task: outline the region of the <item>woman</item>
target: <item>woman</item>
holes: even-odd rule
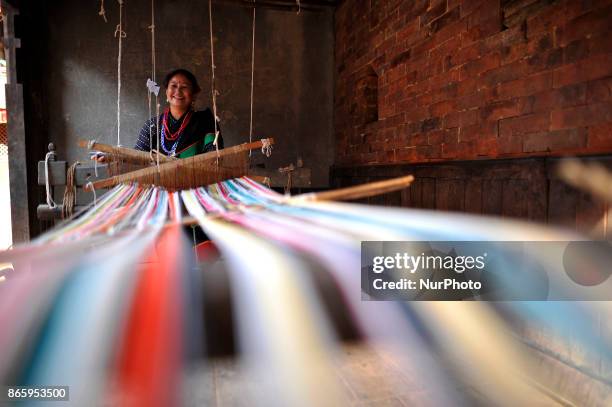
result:
[[[149,151],[157,148],[157,134],[159,134],[159,150],[162,154],[184,158],[210,151],[214,151],[215,126],[213,114],[209,108],[203,111],[194,111],[195,99],[201,90],[194,75],[186,69],[177,69],[168,73],[162,83],[166,89],[166,96],[169,107],[158,117],[153,117],[146,122],[140,132],[135,149],[143,151]],[[219,149],[223,148],[223,141],[220,134],[217,141]],[[155,120],[157,120],[158,128],[156,129]]]

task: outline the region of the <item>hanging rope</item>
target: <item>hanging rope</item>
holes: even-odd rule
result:
[[[100,9],[98,13],[98,15],[102,16],[106,24],[108,21],[106,15],[105,9],[104,6],[104,0],[100,0]]]
[[[155,35],[155,1],[151,0],[151,24],[149,28],[151,31],[151,49],[152,71],[152,80],[146,84],[149,88],[149,117],[151,117],[151,101],[152,103],[151,93],[155,94],[156,115],[155,118],[156,151],[159,151],[159,112],[160,106],[158,96],[160,87],[156,84],[156,58]],[[150,149],[151,155],[153,151],[152,144],[152,136],[153,124],[152,122],[149,129]],[[159,171],[159,154],[157,154],[156,164]],[[153,155],[150,156],[153,160]]]
[[[300,14],[301,10],[301,4],[300,0],[296,0],[297,5],[298,9],[297,14]]]
[[[46,199],[47,205],[51,208],[55,208],[56,204],[53,199],[52,196],[50,188],[49,171],[49,161],[50,157],[55,153],[52,152],[48,152],[45,157],[45,177],[46,195]]]
[[[212,84],[211,85],[212,91],[213,113],[214,118],[215,138],[213,144],[215,147],[218,156],[219,155],[218,140],[219,133],[217,123],[218,118],[217,114],[216,97],[218,93],[215,86],[215,74],[214,51],[213,31],[212,10],[212,0],[209,0],[209,20],[210,34],[211,56],[211,68],[212,72],[211,77]]]
[[[119,6],[119,23],[116,28],[114,36],[118,38],[118,52],[117,75],[118,79],[117,84],[117,146],[121,146],[120,137],[120,107],[121,85],[121,72],[122,50],[122,39],[126,37],[126,33],[123,30],[122,20],[123,8],[123,0],[118,0]]]
[[[254,5],[253,9],[252,26],[252,48],[251,71],[251,82],[250,105],[250,120],[249,139],[249,143],[253,142],[252,141],[253,127],[253,109],[254,101],[253,103],[254,95],[254,75],[255,53],[255,39],[256,17],[256,13],[255,0],[253,0]],[[250,149],[249,154],[249,159],[252,152]]]

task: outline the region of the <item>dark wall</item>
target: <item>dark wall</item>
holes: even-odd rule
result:
[[[313,168],[313,186],[325,186],[328,181],[328,169],[333,159],[332,115],[333,99],[333,11],[291,13],[258,8],[256,22],[254,114],[254,138],[275,137],[276,144],[272,157],[266,160],[259,154],[254,155],[254,163],[265,162],[267,168],[275,169],[293,162],[301,155],[305,166]],[[47,44],[48,56],[40,60],[45,66],[45,105],[48,110],[48,137],[57,144],[61,159],[72,161],[86,159],[85,152],[75,146],[77,139],[82,138],[117,144],[117,40],[113,35],[119,18],[117,1],[105,1],[107,24],[98,14],[99,2],[69,1],[54,2],[48,11],[48,37],[39,39]],[[226,146],[247,142],[249,137],[252,13],[250,9],[213,3],[213,20],[219,117]],[[203,89],[197,104],[198,109],[211,106],[211,70],[208,1],[156,0],[156,38],[157,82],[161,83],[165,72],[178,67],[185,67],[195,73]],[[121,144],[133,147],[140,128],[149,115],[145,82],[151,75],[150,0],[124,0],[124,30],[127,36],[123,41],[121,108]],[[166,99],[163,95],[160,99],[163,108]]]
[[[569,186],[558,177],[558,165],[564,158],[525,158],[521,159],[459,161],[444,163],[403,164],[388,165],[338,166],[332,170],[333,182],[337,188],[411,174],[415,175],[415,180],[411,186],[403,190],[366,199],[366,203],[384,205],[460,212],[520,219],[561,226],[589,235],[596,239],[609,239],[612,234],[612,225],[608,219],[612,212],[609,204],[588,193]],[[586,162],[598,163],[612,170],[612,157],[590,157],[582,159]]]

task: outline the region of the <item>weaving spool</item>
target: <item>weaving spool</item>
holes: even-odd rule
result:
[[[84,187],[87,192],[92,189],[99,189],[111,187],[120,183],[137,182],[142,185],[153,185],[162,186],[170,190],[188,189],[221,181],[226,179],[240,177],[248,174],[248,154],[250,150],[261,148],[266,143],[273,144],[275,139],[271,138],[250,143],[246,143],[224,149],[217,152],[215,151],[202,154],[183,159],[174,159],[154,167],[145,168],[113,176]],[[129,150],[122,147],[121,150]]]

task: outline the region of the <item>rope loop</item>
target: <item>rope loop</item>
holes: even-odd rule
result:
[[[126,38],[127,35],[125,31],[122,30],[121,25],[122,24],[118,24],[116,27],[115,34],[114,32],[114,37],[117,38],[118,34],[119,34],[121,38]]]
[[[49,174],[49,164],[48,164],[50,157],[55,154],[52,152],[48,152],[45,157],[45,179],[46,195],[46,199],[47,205],[51,208],[55,208],[56,204],[53,199],[50,189]]]
[[[272,153],[272,145],[269,139],[261,139],[262,143],[262,148],[261,150],[263,154],[267,157],[270,157]]]
[[[94,196],[94,207],[98,206],[97,205],[97,200],[95,188],[93,184],[94,183],[90,181],[85,184],[85,188],[87,189],[91,189],[92,192]]]

